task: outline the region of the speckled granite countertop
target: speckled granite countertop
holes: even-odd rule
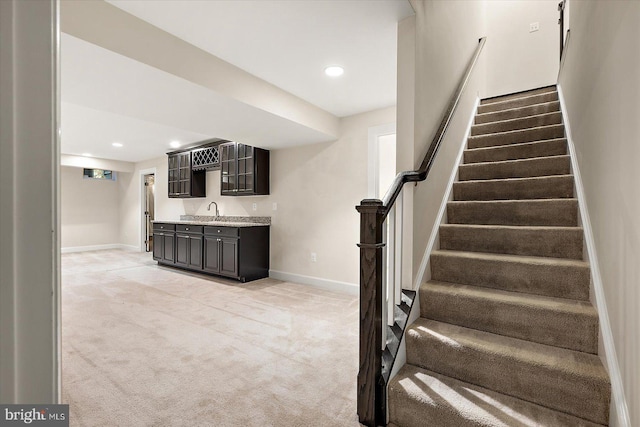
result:
[[[181,215],[179,220],[155,220],[151,222],[158,223],[184,224],[215,226],[241,227],[269,226],[271,221],[271,217],[252,217],[230,216],[219,216],[221,217],[207,216]]]

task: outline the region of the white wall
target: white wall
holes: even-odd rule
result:
[[[486,28],[487,42],[486,49],[487,69],[486,96],[490,97],[555,84],[559,65],[559,31],[557,6],[560,1],[538,0],[492,0],[486,2]],[[539,22],[539,31],[529,32],[530,23]]]
[[[398,23],[397,98],[396,138],[396,168],[398,172],[415,169],[416,163],[414,142],[415,124],[414,116],[415,108],[415,87],[416,71],[415,67],[416,47],[416,21],[414,14]],[[405,185],[402,195],[403,208],[402,231],[403,238],[402,243],[402,287],[408,289],[412,287],[413,279],[413,188]]]
[[[167,157],[136,164],[136,169],[127,181],[123,182],[124,190],[121,212],[121,243],[128,245],[139,245],[140,204],[140,170],[156,167],[156,220],[178,219],[181,214],[202,215],[213,215],[206,207],[212,201],[217,201],[221,215],[271,216],[271,270],[280,273],[321,279],[344,285],[356,285],[359,281],[359,253],[356,245],[359,240],[359,217],[354,207],[367,195],[367,153],[369,127],[395,122],[395,106],[341,119],[339,139],[333,142],[271,151],[270,195],[250,197],[220,197],[220,171],[207,172],[207,197],[203,199],[169,199],[167,195]],[[311,262],[311,252],[317,253],[317,262]],[[272,210],[273,203],[277,203],[277,211]],[[258,210],[251,209],[254,202]]]
[[[0,257],[0,403],[58,403],[60,398],[59,305],[60,274],[59,265],[58,169],[59,129],[57,17],[57,2],[53,0],[32,1],[4,0],[0,2],[0,128]]]
[[[416,48],[415,71],[416,78],[415,113],[415,139],[413,149],[417,168],[425,154],[453,94],[485,30],[484,21],[484,2],[444,1],[412,1],[416,14]],[[429,239],[433,237],[432,231],[439,219],[438,212],[442,201],[445,196],[449,179],[464,140],[467,127],[478,94],[484,90],[484,57],[482,57],[468,85],[446,137],[438,153],[436,162],[427,180],[414,187],[413,204],[413,282],[420,279],[421,267]],[[399,98],[398,103],[405,102]]]
[[[585,193],[585,199],[597,256],[597,267],[600,272],[605,299],[597,304],[606,303],[607,313],[600,312],[600,316],[608,315],[615,349],[606,348],[609,369],[619,367],[619,376],[630,414],[630,424],[624,424],[622,396],[616,388],[616,373],[611,371],[614,388],[613,414],[611,425],[640,425],[640,270],[638,262],[640,255],[640,199],[638,195],[640,148],[640,48],[640,2],[611,1],[607,2],[585,2],[571,1],[571,34],[560,82]]]
[[[120,213],[121,193],[118,181],[83,178],[83,168],[62,166],[60,170],[61,184],[61,244],[63,252],[80,248],[119,244],[120,230]],[[124,178],[129,174],[116,172],[117,179]]]

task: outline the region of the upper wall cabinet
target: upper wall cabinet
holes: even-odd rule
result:
[[[168,154],[168,196],[171,198],[195,198],[206,197],[206,170],[193,171],[191,162],[192,156],[191,151],[187,151]]]
[[[269,195],[269,151],[235,142],[231,142],[220,145],[221,192],[221,195],[232,196],[259,195]]]

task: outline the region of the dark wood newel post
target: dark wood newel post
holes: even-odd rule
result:
[[[382,225],[384,217],[384,209],[382,201],[373,199],[365,199],[356,208],[360,214],[361,221],[360,232],[360,296],[360,320],[359,369],[357,383],[357,409],[359,421],[366,426],[373,427],[386,424],[386,405],[381,363],[382,351],[381,345],[382,335],[382,253],[383,245]]]

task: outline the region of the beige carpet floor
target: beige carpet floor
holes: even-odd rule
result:
[[[157,266],[151,255],[119,250],[66,254],[62,256],[63,401],[70,404],[70,426],[358,426],[356,411],[356,379],[358,364],[358,299],[354,296],[321,290],[312,287],[268,279],[243,284],[233,281],[197,275]]]

